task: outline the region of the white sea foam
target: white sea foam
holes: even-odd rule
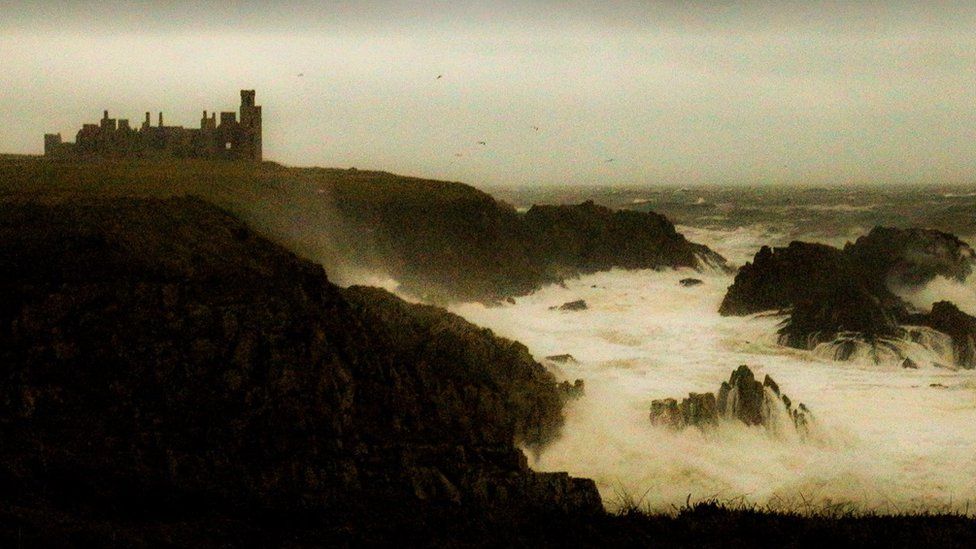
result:
[[[944,277],[938,276],[920,288],[913,289],[905,288],[892,288],[900,296],[922,310],[930,310],[932,305],[936,302],[945,300],[953,302],[961,310],[971,315],[976,315],[976,275],[971,275],[968,279],[962,282]]]
[[[579,362],[559,364],[557,374],[566,379],[586,379],[586,396],[568,405],[564,435],[532,464],[539,470],[562,471],[595,479],[609,505],[619,490],[638,496],[652,509],[668,510],[690,498],[741,498],[755,502],[792,507],[801,502],[816,505],[849,501],[867,510],[892,511],[953,507],[961,510],[976,497],[976,382],[973,372],[924,367],[916,370],[902,369],[897,363],[843,362],[776,345],[777,317],[723,318],[716,311],[732,276],[717,273],[612,271],[569,281],[565,287],[551,286],[504,307],[488,308],[471,303],[453,309],[471,321],[526,344],[536,357],[571,353]],[[674,432],[651,425],[648,416],[651,400],[716,390],[738,364],[748,364],[760,377],[768,372],[795,403],[803,402],[813,411],[820,434],[808,440],[725,422],[717,430],[703,433],[695,429]],[[590,308],[578,312],[550,311],[548,307],[583,298]],[[904,344],[918,359],[935,352],[921,344]],[[685,288],[678,281],[688,275],[703,279],[704,285]],[[739,249],[744,243],[711,241],[721,251]],[[746,239],[744,232],[732,232],[730,238]],[[938,341],[925,344],[937,349]]]

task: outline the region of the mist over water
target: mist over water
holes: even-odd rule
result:
[[[849,362],[833,361],[828,350],[801,351],[777,345],[775,331],[783,318],[765,315],[727,319],[716,313],[732,275],[686,271],[611,271],[568,281],[565,287],[551,286],[499,308],[466,303],[452,309],[475,323],[522,342],[561,379],[585,379],[586,395],[568,405],[564,435],[531,464],[539,470],[564,471],[595,479],[606,502],[612,509],[622,492],[639,499],[650,509],[666,511],[691,499],[741,500],[783,508],[816,510],[828,505],[851,504],[862,510],[897,511],[950,508],[965,511],[976,498],[976,374],[933,366],[947,360],[936,341],[928,347],[904,341],[905,352],[922,366],[917,370],[902,369],[899,360],[864,356]],[[691,428],[678,432],[651,425],[648,415],[652,399],[687,396],[688,392],[714,392],[739,364],[748,364],[759,378],[769,373],[794,402],[806,403],[817,420],[814,436],[802,442],[795,435],[726,422],[710,433]],[[682,228],[686,235],[742,262],[778,235],[760,227],[721,229]],[[583,298],[589,309],[577,312],[553,311],[548,307]],[[572,354],[577,362],[555,364],[544,360],[547,355]],[[699,277],[705,284],[690,288],[679,285],[680,278]]]
[[[946,300],[953,302],[959,309],[971,315],[976,315],[976,276],[971,275],[964,281],[951,280],[940,276],[934,279],[921,288],[915,289],[895,289],[898,294],[915,306],[923,310],[930,310],[932,305],[936,302]]]

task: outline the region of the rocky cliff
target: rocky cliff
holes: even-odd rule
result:
[[[351,235],[345,256],[366,258],[375,269],[387,272],[401,283],[407,291],[431,301],[471,300],[492,301],[532,292],[544,284],[580,274],[615,268],[636,269],[663,268],[725,268],[725,259],[705,246],[687,241],[665,217],[652,213],[617,211],[588,202],[577,205],[537,206],[522,214],[482,192],[460,184],[414,181],[389,183],[383,187],[366,183],[354,189],[341,184],[335,187],[335,203]]]
[[[517,445],[538,449],[560,432],[564,395],[550,374],[520,344],[499,338],[437,308],[408,304],[381,290],[362,288],[341,290],[329,282],[322,269],[257,236],[230,215],[198,199],[119,199],[57,205],[5,204],[0,210],[0,484],[4,488],[0,511],[14,506],[44,523],[67,512],[75,520],[201,520],[211,524],[301,513],[317,517],[360,516],[374,506],[395,509],[406,517],[430,507],[537,509],[566,513],[597,513],[602,509],[594,483],[560,474],[532,472]]]
[[[407,291],[430,302],[471,301],[491,302],[531,292],[545,284],[590,271],[612,268],[639,268],[724,266],[724,259],[704,246],[688,242],[665,217],[653,213],[617,212],[589,203],[571,206],[540,206],[525,214],[469,185],[355,169],[291,168],[268,162],[249,164],[178,160],[147,160],[80,162],[53,162],[45,158],[0,158],[0,194],[11,200],[45,201],[69,198],[125,196],[162,198],[189,195],[201,197],[233,213],[258,232],[325,266],[330,275],[348,285],[361,280],[364,272],[386,274],[401,283]]]

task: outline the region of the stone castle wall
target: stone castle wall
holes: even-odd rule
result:
[[[159,113],[157,126],[152,125],[148,111],[140,128],[135,129],[130,126],[129,120],[109,118],[109,111],[104,111],[102,120],[97,124],[86,124],[77,132],[75,142],[64,142],[60,134],[45,134],[44,139],[45,156],[57,158],[86,157],[105,157],[110,158],[145,157],[208,158],[234,160],[262,160],[262,117],[261,106],[255,105],[255,90],[241,90],[241,103],[239,113],[221,111],[219,123],[216,114],[203,111],[200,128],[188,128],[164,125],[163,113]]]

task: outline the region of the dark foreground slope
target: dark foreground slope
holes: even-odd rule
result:
[[[124,199],[56,205],[0,204],[0,509],[0,547],[312,547],[372,544],[406,546],[820,546],[852,541],[863,546],[972,546],[976,539],[973,521],[957,516],[881,517],[817,517],[726,509],[707,504],[690,507],[676,516],[604,515],[591,481],[529,471],[514,442],[537,449],[559,433],[563,393],[522,345],[499,338],[437,308],[410,305],[380,290],[359,287],[341,291],[329,282],[321,269],[258,237],[226,213],[195,199],[145,200]]]
[[[141,200],[121,199],[51,206],[4,204],[0,210],[0,496],[6,517],[31,539],[59,543],[61,534],[122,522],[139,531],[164,530],[167,523],[198,522],[211,536],[232,536],[244,521],[308,515],[337,528],[378,512],[394,522],[444,508],[489,513],[494,509],[575,515],[602,512],[593,482],[531,471],[516,443],[536,449],[557,435],[562,425],[562,396],[554,379],[517,343],[499,338],[441,310],[407,304],[381,290],[356,288],[343,292],[327,280],[322,269],[258,237],[231,216],[197,199]]]
[[[250,164],[191,161],[137,161],[59,162],[29,157],[0,160],[0,192],[10,199],[57,200],[75,196],[200,196],[238,215],[251,226],[303,256],[324,264],[330,275],[346,284],[361,280],[363,272],[387,274],[401,283],[406,290],[429,301],[474,300],[489,301],[529,293],[544,284],[585,272],[614,268],[640,268],[724,266],[724,260],[706,247],[688,242],[665,217],[653,213],[617,212],[592,204],[536,207],[524,215],[469,185],[398,176],[388,173],[353,170],[286,168],[272,163]]]

